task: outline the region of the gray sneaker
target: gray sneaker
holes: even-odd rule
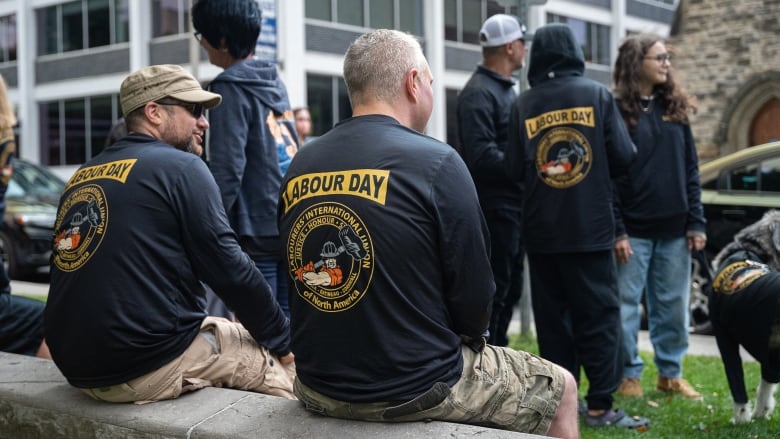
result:
[[[637,416],[629,416],[621,409],[616,410],[610,410],[601,415],[596,416],[588,415],[586,417],[586,425],[593,427],[614,427],[630,429],[638,429],[645,430],[649,428],[649,419]]]

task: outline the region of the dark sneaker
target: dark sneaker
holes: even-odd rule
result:
[[[586,425],[593,427],[614,427],[630,429],[645,430],[649,429],[649,419],[637,416],[628,416],[623,410],[617,409],[619,410],[610,410],[601,415],[596,416],[588,415],[586,417]]]

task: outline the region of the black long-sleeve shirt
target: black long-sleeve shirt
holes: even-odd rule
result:
[[[292,279],[290,299],[293,350],[296,356],[297,378],[312,389],[338,400],[354,402],[407,401],[421,394],[437,382],[456,383],[462,371],[461,335],[477,338],[486,331],[495,290],[489,259],[488,234],[474,187],[465,164],[452,147],[405,127],[389,116],[369,115],[347,119],[299,151],[288,170],[281,190],[279,227]]]
[[[258,343],[278,355],[289,353],[289,323],[276,303],[265,279],[246,254],[242,252],[229,225],[214,178],[200,158],[147,136],[131,134],[110,147],[77,170],[63,192],[55,225],[50,290],[45,312],[46,339],[55,362],[70,383],[78,387],[99,387],[119,384],[153,371],[180,355],[197,335],[206,313],[202,281],[211,286],[237,316]]]
[[[690,125],[666,120],[666,104],[660,99],[650,112],[639,113],[639,123],[632,137],[638,152],[628,172],[615,180],[618,195],[615,200],[616,237],[626,234],[636,237],[652,239],[670,239],[685,236],[689,232],[704,232],[706,223],[702,205],[697,153]]]

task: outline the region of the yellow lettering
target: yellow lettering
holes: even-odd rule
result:
[[[557,126],[574,124],[594,127],[594,111],[593,107],[574,107],[560,110],[551,111],[525,120],[525,126],[528,139],[531,139],[538,135],[543,129]]]
[[[66,186],[65,191],[74,185],[98,179],[110,179],[124,183],[137,160],[138,159],[127,159],[83,168],[79,169],[71,178]]]
[[[285,213],[300,201],[314,197],[336,195],[350,195],[365,198],[384,205],[386,201],[390,172],[385,170],[364,169],[346,171],[306,174],[296,177],[288,181],[282,194]]]

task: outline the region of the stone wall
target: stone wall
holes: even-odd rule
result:
[[[677,49],[674,63],[676,80],[697,98],[698,114],[693,118],[692,127],[701,159],[705,160],[729,153],[749,146],[747,136],[751,121],[761,106],[772,96],[780,96],[780,4],[780,0],[681,0],[677,33],[668,42]]]

